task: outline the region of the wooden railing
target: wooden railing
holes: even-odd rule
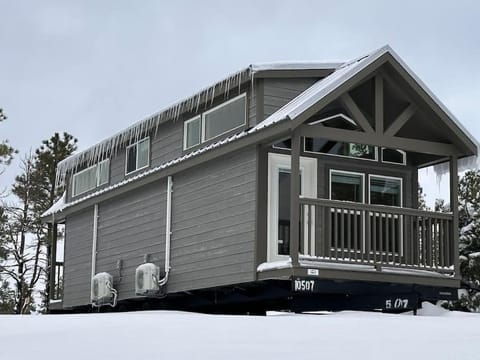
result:
[[[452,213],[443,213],[422,211],[414,209],[331,200],[300,197],[301,228],[300,253],[326,261],[374,265],[378,267],[396,267],[428,270],[438,272],[453,273],[454,269],[453,217]]]

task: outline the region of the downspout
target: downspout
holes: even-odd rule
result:
[[[170,269],[170,256],[171,234],[171,210],[172,204],[171,199],[172,201],[173,183],[172,176],[168,176],[167,181],[167,193],[166,216],[166,222],[165,245],[165,269],[164,267],[165,274],[163,278],[159,282],[160,287],[165,285],[168,281]]]
[[[96,273],[96,262],[97,244],[98,222],[98,204],[94,205],[93,225],[92,246],[91,272],[91,299],[93,299],[93,279]]]

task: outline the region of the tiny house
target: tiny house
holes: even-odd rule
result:
[[[422,300],[453,299],[459,286],[457,178],[459,159],[478,155],[476,141],[388,45],[366,55],[345,63],[279,63],[251,65],[58,164],[58,183],[66,185],[63,197],[43,215],[44,221],[65,226],[64,262],[58,264],[62,285],[52,310],[85,310],[92,305],[129,309],[154,307],[233,312],[262,312],[269,309],[287,309],[295,311],[330,309],[415,309]],[[418,170],[441,163],[449,169],[451,213],[418,210]]]

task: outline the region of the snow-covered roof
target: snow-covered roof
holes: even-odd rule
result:
[[[212,102],[217,95],[222,94],[226,94],[235,89],[240,90],[240,86],[247,81],[253,79],[256,74],[267,71],[320,70],[333,70],[342,64],[340,63],[328,62],[274,62],[268,63],[252,64],[247,67],[233,73],[222,80],[210,85],[189,97],[173,104],[136,123],[104,140],[83,151],[73,155],[65,159],[58,164],[57,173],[57,183],[62,181],[67,173],[76,170],[80,165],[85,164],[90,165],[99,161],[104,157],[109,157],[116,154],[116,152],[124,143],[138,141],[145,133],[153,130],[157,131],[160,124],[170,120],[176,120],[182,113],[192,111],[197,112],[202,105],[206,106]]]
[[[192,110],[199,107],[201,103],[212,100],[219,88],[226,92],[233,87],[240,86],[242,82],[252,78],[256,72],[271,70],[330,69],[335,66],[335,71],[318,81],[291,101],[251,129],[208,145],[160,165],[149,169],[135,176],[89,194],[68,203],[56,204],[41,216],[46,217],[89,199],[117,188],[211,150],[232,142],[285,120],[294,120],[306,110],[328,95],[382,56],[388,53],[409,73],[422,88],[467,136],[474,144],[478,144],[476,140],[405,64],[395,52],[387,45],[373,52],[342,64],[316,62],[275,63],[252,65],[233,74],[221,81],[203,90],[189,98],[167,108],[84,151],[68,158],[60,163],[57,171],[62,178],[67,171],[73,170],[80,164],[86,161],[93,162],[105,153],[109,155],[114,154],[118,146],[129,139],[136,139],[144,132],[158,127],[160,123],[178,117],[183,111]]]

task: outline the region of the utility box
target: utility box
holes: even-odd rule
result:
[[[97,274],[93,277],[91,293],[91,298],[92,304],[99,306],[109,304],[114,305],[116,301],[116,292],[113,286],[113,277],[109,273],[103,272]]]
[[[136,295],[140,295],[145,296],[150,295],[154,295],[158,294],[160,290],[159,286],[160,274],[159,267],[152,263],[146,263],[137,267],[136,272],[136,279],[135,283],[136,287]]]

